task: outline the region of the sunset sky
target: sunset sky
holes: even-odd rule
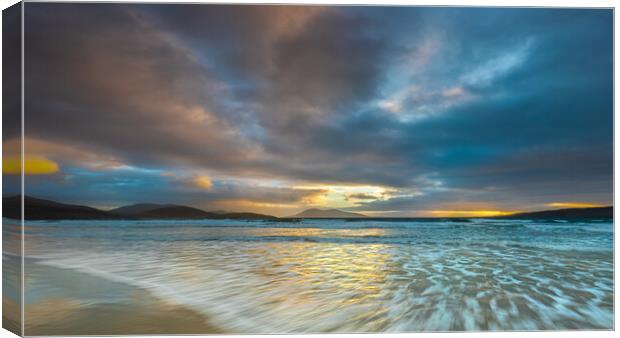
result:
[[[25,103],[26,195],[106,208],[139,202],[177,203],[203,208],[261,212],[283,217],[311,207],[336,208],[378,216],[446,216],[492,215],[504,212],[611,204],[613,199],[612,10],[559,9],[490,9],[468,8],[175,5],[25,3]],[[17,142],[18,130],[4,135],[4,174],[19,172],[15,155],[5,151]]]

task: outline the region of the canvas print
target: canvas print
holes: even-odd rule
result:
[[[613,330],[613,9],[598,8],[511,8],[380,6],[85,3],[24,2],[3,11],[3,327],[19,335],[226,334],[550,330]]]

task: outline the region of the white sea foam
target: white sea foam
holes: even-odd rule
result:
[[[510,224],[505,228],[477,228],[441,224],[442,231],[426,226],[381,228],[374,224],[329,225],[323,221],[295,229],[242,227],[238,224],[228,224],[225,230],[217,230],[197,224],[148,227],[137,230],[127,226],[120,230],[111,226],[91,232],[93,226],[75,223],[74,228],[34,233],[27,243],[27,255],[38,258],[40,264],[71,269],[143,288],[167,301],[182,304],[201,312],[215,324],[228,331],[261,333],[286,332],[389,332],[455,330],[591,329],[613,327],[613,269],[611,249],[606,246],[608,233],[595,233],[574,229],[543,229],[522,227],[523,222]],[[583,248],[598,247],[578,252],[565,249],[581,241]],[[518,237],[549,234],[555,239]]]

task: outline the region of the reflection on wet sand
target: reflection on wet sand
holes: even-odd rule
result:
[[[93,281],[93,277],[69,270],[40,266],[34,261],[27,261],[30,273],[26,282],[33,294],[25,301],[25,331],[27,335],[82,335],[149,334],[177,333],[181,334],[220,333],[221,330],[210,324],[204,315],[178,304],[167,302],[155,297],[145,290],[128,285],[124,285],[103,279]]]
[[[138,334],[162,334],[166,333],[189,334],[222,333],[218,329],[208,324],[203,316],[184,307],[174,306],[154,300],[142,302],[137,301],[129,304],[115,304],[80,305],[70,300],[57,299],[42,302],[31,306],[26,306],[26,313],[28,320],[26,324],[26,331],[28,335],[115,335]]]

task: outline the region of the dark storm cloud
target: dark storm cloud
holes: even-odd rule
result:
[[[3,141],[16,137],[21,136],[21,80],[21,67],[19,67],[22,58],[21,47],[22,36],[21,31],[21,9],[20,5],[15,5],[11,7],[3,10],[3,31],[2,44],[4,52],[2,57],[3,67],[3,73],[2,80],[4,84],[2,92],[3,98],[2,105]]]
[[[272,162],[261,153],[261,147],[251,143],[257,137],[270,140],[275,132],[283,133],[294,127],[303,129],[304,115],[332,113],[321,109],[330,105],[344,105],[360,99],[376,85],[378,71],[375,58],[360,58],[357,63],[350,60],[357,54],[378,54],[378,40],[355,35],[345,28],[364,27],[364,22],[345,15],[329,16],[312,25],[317,30],[299,26],[297,35],[287,36],[286,27],[267,29],[268,33],[280,37],[275,41],[267,36],[263,50],[275,50],[271,53],[276,65],[261,64],[255,73],[263,74],[268,82],[263,90],[257,89],[258,99],[248,103],[238,99],[246,90],[239,92],[237,83],[247,79],[242,78],[230,81],[224,76],[218,79],[219,63],[212,67],[200,59],[209,57],[210,47],[220,47],[221,43],[194,50],[183,44],[183,39],[157,29],[158,20],[149,21],[152,16],[148,6],[84,5],[56,5],[36,4],[27,14],[27,94],[29,136],[57,140],[68,140],[112,153],[133,163],[155,165],[162,161],[175,165],[187,163],[231,170],[246,170],[248,163],[259,171],[281,171],[282,164],[266,165]],[[253,29],[242,28],[250,24],[242,18],[252,16],[253,11],[242,11],[233,24],[232,31],[259,32],[268,24],[265,9],[258,8]],[[196,26],[196,35],[211,31],[210,26]],[[246,54],[248,59],[261,58],[260,52]],[[240,55],[228,70],[235,70],[241,61]],[[315,15],[313,10],[305,10],[299,15]],[[59,121],[63,121],[62,128],[49,128]],[[239,44],[234,33],[228,43]],[[312,98],[322,103],[311,107]],[[326,49],[321,42],[325,40],[331,47]],[[277,149],[275,138],[270,146]],[[49,15],[53,5],[55,15]]]
[[[463,87],[474,95],[474,99],[448,108],[432,117],[396,126],[388,119],[383,123],[376,121],[371,131],[378,131],[373,135],[363,135],[369,139],[386,134],[385,130],[391,130],[394,139],[386,138],[387,154],[402,154],[409,162],[408,168],[417,168],[423,172],[438,172],[445,185],[453,189],[453,196],[443,196],[443,200],[458,200],[457,194],[471,200],[473,196],[472,192],[458,190],[477,188],[485,193],[480,199],[499,201],[508,197],[534,204],[538,201],[573,198],[610,203],[612,198],[612,83],[611,20],[609,12],[593,11],[587,13],[554,11],[535,16],[535,22],[523,22],[523,32],[511,25],[506,25],[521,41],[524,37],[533,41],[518,66],[478,83],[466,83]],[[397,198],[392,201],[378,201],[374,205],[382,205],[385,210],[396,207],[409,209],[426,207],[419,204],[438,203],[429,195],[424,198]],[[472,42],[472,51],[481,44],[480,54],[490,49],[477,32],[464,29],[457,34],[459,40]],[[468,68],[476,67],[476,63],[466,57],[469,53],[457,53],[462,57],[461,74]],[[493,47],[502,53],[500,42]],[[509,37],[499,29],[498,36]],[[502,190],[494,194],[485,189]],[[505,19],[509,22],[515,20],[508,15]],[[350,140],[344,146],[357,144]],[[496,34],[489,39],[495,42]]]
[[[219,83],[211,78],[208,70],[196,61],[192,54],[178,45],[174,38],[154,30],[122,6],[110,5],[42,5],[34,5],[27,15],[26,100],[27,109],[26,120],[28,136],[85,145],[97,151],[110,152],[132,163],[156,165],[163,163],[178,165],[190,163],[207,163],[224,166],[234,163],[254,150],[237,136],[237,130],[214,113],[218,103],[213,100],[214,95],[225,95]],[[67,8],[54,10],[52,16],[48,10],[57,6]]]
[[[305,156],[312,156],[314,149],[306,147],[307,138],[312,138],[315,129],[320,128],[323,121],[328,120],[339,114],[349,114],[376,94],[386,66],[386,53],[391,49],[381,32],[380,21],[356,9],[350,10],[335,8],[296,6],[281,7],[273,6],[188,6],[175,8],[171,13],[160,7],[150,12],[167,29],[177,32],[210,63],[218,64],[217,72],[231,83],[236,104],[246,104],[238,110],[250,112],[260,126],[259,139],[270,154],[286,157],[303,149]]]
[[[611,203],[612,161],[612,16],[611,10],[333,7],[307,6],[124,5],[28,4],[26,14],[26,125],[28,137],[59,143],[68,143],[115,158],[131,166],[161,169],[203,170],[212,174],[321,183],[382,185],[402,192],[376,201],[359,197],[357,210],[421,210],[447,201],[496,200],[510,207],[572,197]],[[232,199],[220,189],[211,195]],[[258,194],[275,203],[267,191]],[[301,199],[286,195],[293,202]]]
[[[612,174],[612,83],[611,18],[609,12],[595,11],[581,13],[574,11],[550,11],[531,24],[524,24],[526,30],[534,32],[530,38],[534,41],[521,65],[490,82],[485,90],[485,99],[469,104],[451,108],[444,116],[415,125],[412,130],[441,131],[427,136],[432,153],[428,154],[425,161],[448,171],[458,179],[458,172],[449,168],[460,169],[453,163],[462,163],[471,168],[480,163],[480,184],[484,184],[485,177],[496,185],[519,186],[531,181],[558,181],[575,182],[580,179],[607,180],[610,194]],[[496,165],[504,168],[491,173],[496,174],[493,180],[487,177]],[[502,172],[521,172],[521,178],[510,175],[502,176]]]

